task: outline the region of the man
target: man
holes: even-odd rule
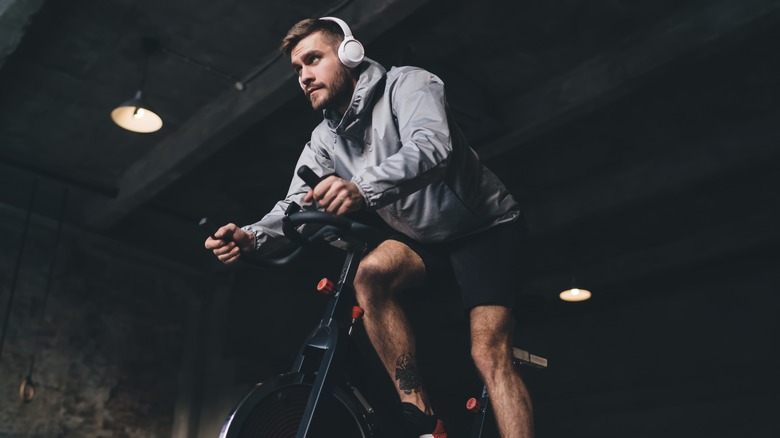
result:
[[[525,228],[519,206],[496,176],[483,166],[458,129],[447,107],[442,80],[425,70],[412,67],[393,68],[388,71],[364,55],[345,22],[332,17],[306,19],[291,27],[279,50],[289,56],[300,85],[315,111],[323,111],[324,121],[316,127],[295,168],[308,164],[318,175],[330,175],[311,190],[295,175],[286,198],[259,222],[240,228],[233,224],[222,226],[205,244],[223,263],[234,263],[241,254],[255,250],[270,251],[285,242],[281,232],[281,218],[290,202],[340,215],[363,210],[374,211],[397,233],[374,249],[362,260],[354,282],[358,302],[365,311],[364,324],[367,334],[397,387],[404,416],[421,437],[446,438],[442,422],[438,421],[417,373],[414,335],[396,297],[399,291],[421,285],[442,273],[442,262],[450,264],[462,293],[464,308],[470,318],[472,356],[490,395],[502,437],[530,437],[533,433],[530,395],[511,363],[515,272],[519,268]]]

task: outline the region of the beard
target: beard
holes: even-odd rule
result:
[[[352,98],[351,75],[349,70],[342,66],[338,69],[331,85],[325,88],[326,94],[315,100],[310,97],[312,107],[315,111],[319,111],[327,109],[337,109],[342,103],[347,102]]]

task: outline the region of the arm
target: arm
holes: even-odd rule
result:
[[[392,87],[391,93],[392,105],[402,146],[396,153],[374,166],[368,167],[352,179],[364,196],[367,206],[374,209],[382,207],[416,191],[441,178],[446,167],[452,148],[443,83],[438,77],[424,70],[412,70],[401,75]]]
[[[270,212],[257,222],[240,228],[234,224],[228,224],[219,228],[214,234],[215,238],[209,237],[204,244],[206,248],[212,250],[219,260],[226,264],[230,264],[238,260],[241,254],[259,250],[265,253],[270,253],[287,247],[290,243],[283,234],[282,227],[282,219],[287,208],[291,202],[296,202],[304,208],[313,209],[312,203],[303,199],[309,190],[304,181],[295,174],[292,179],[285,199],[277,202]],[[301,153],[295,169],[305,164],[319,174],[333,173],[331,161],[324,152],[313,148],[310,141]]]
[[[310,189],[298,175],[294,174],[289,187],[287,195],[284,199],[276,203],[272,210],[259,221],[241,228],[253,236],[253,250],[260,250],[264,253],[272,252],[288,246],[289,242],[284,236],[282,230],[282,219],[287,208],[293,201],[298,204],[304,209],[315,209],[311,199],[304,199]],[[321,175],[333,173],[333,165],[328,155],[324,150],[313,145],[310,140],[303,150],[295,167],[297,169],[303,165],[308,165],[316,174]]]

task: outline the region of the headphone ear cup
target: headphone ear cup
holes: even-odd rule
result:
[[[339,59],[346,67],[351,68],[357,67],[364,59],[364,49],[361,43],[353,37],[349,36],[344,39],[339,47],[338,52]]]

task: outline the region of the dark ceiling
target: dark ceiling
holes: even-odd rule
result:
[[[543,2],[431,0],[358,0],[327,4],[310,0],[280,2],[224,1],[76,0],[67,2],[11,0],[0,12],[0,167],[0,202],[26,211],[34,180],[38,180],[34,212],[56,220],[65,186],[68,190],[67,223],[91,232],[104,234],[190,265],[212,266],[195,224],[206,215],[243,224],[260,218],[285,191],[297,156],[319,118],[300,95],[286,61],[274,50],[287,28],[301,18],[329,14],[345,18],[371,57],[387,65],[412,64],[430,69],[445,81],[453,109],[474,147],[523,204],[532,233],[535,257],[526,284],[536,294],[553,294],[575,274],[606,290],[627,281],[777,244],[778,130],[780,59],[777,1],[556,0]],[[145,56],[140,41],[153,37],[162,48],[149,57],[144,94],[165,121],[161,132],[135,134],[114,126],[108,114],[139,87]],[[235,81],[244,81],[245,90],[236,90]]]

